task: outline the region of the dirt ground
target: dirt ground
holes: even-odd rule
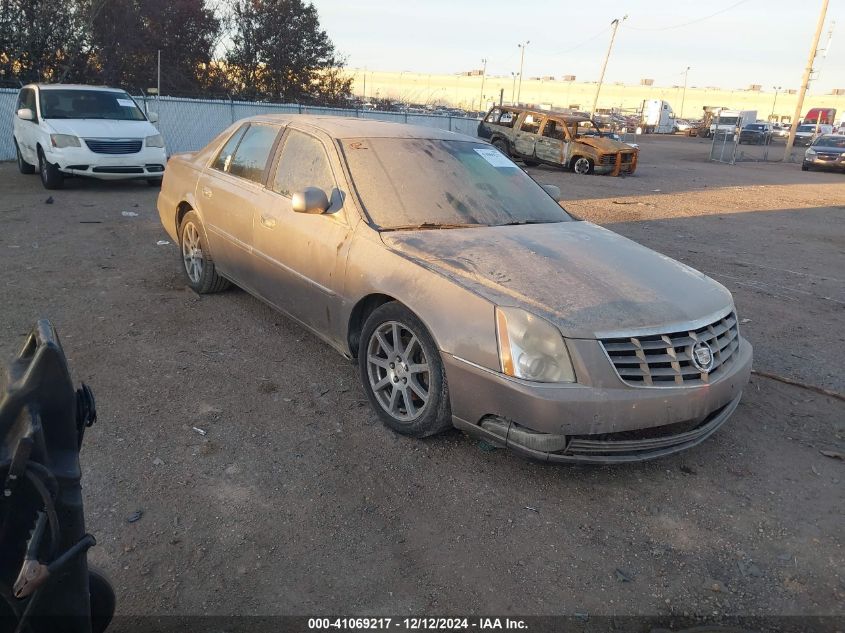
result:
[[[452,433],[422,441],[400,437],[383,427],[365,402],[355,367],[307,332],[239,289],[200,298],[183,285],[177,250],[158,224],[154,190],[145,185],[69,181],[65,190],[48,194],[35,176],[19,176],[13,164],[2,164],[0,179],[0,354],[10,358],[37,317],[52,318],[64,343],[75,380],[91,384],[98,401],[99,423],[87,433],[82,455],[88,528],[99,540],[89,557],[111,574],[122,614],[510,614],[691,615],[717,619],[724,614],[845,617],[844,462],[819,452],[845,449],[845,402],[755,375],[734,417],[712,439],[685,454],[645,464],[608,467],[563,467],[531,462]],[[638,173],[630,178],[580,177],[544,168],[529,170],[540,182],[559,184],[570,210],[707,272],[734,292],[744,335],[755,345],[755,368],[845,394],[845,174],[802,173],[795,164],[710,164],[703,139],[645,138]]]

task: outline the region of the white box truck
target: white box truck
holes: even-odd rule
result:
[[[738,134],[744,125],[751,123],[755,123],[757,119],[757,111],[749,110],[739,110],[721,109],[719,113],[713,116],[710,126],[710,136],[720,136]]]
[[[675,116],[671,107],[667,101],[659,100],[644,100],[641,109],[641,128],[643,133],[657,133],[670,134],[675,132]]]

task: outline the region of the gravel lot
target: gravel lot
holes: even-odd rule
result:
[[[845,463],[819,452],[845,449],[845,402],[755,375],[732,421],[706,443],[680,456],[640,465],[608,467],[562,467],[528,462],[501,450],[491,451],[457,432],[423,441],[399,437],[382,426],[366,404],[355,367],[310,334],[239,289],[201,298],[184,288],[177,253],[158,223],[154,190],[145,185],[73,181],[49,198],[36,177],[19,176],[13,163],[0,166],[0,353],[11,357],[37,317],[51,317],[61,336],[76,380],[91,384],[98,399],[99,422],[87,435],[82,457],[89,529],[99,541],[89,557],[112,575],[122,614],[530,614],[653,615],[845,615],[845,558],[843,532]],[[802,173],[797,165],[743,163],[734,167],[706,162],[707,141],[682,137],[645,139],[638,174],[630,178],[580,177],[541,167],[529,170],[540,182],[559,184],[572,211],[701,269],[734,291],[744,334],[754,343],[756,369],[845,394],[845,174]],[[142,519],[128,524],[127,516],[141,510]]]

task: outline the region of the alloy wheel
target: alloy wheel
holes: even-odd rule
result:
[[[588,174],[590,169],[590,164],[588,159],[584,158],[580,158],[575,161],[574,169],[575,173],[582,175]]]
[[[429,363],[418,336],[407,326],[397,321],[386,321],[373,331],[367,346],[367,372],[370,386],[379,405],[396,420],[409,421],[419,416],[430,398],[430,374]]]
[[[183,230],[182,243],[182,250],[184,263],[186,272],[190,280],[194,283],[199,283],[202,276],[204,260],[201,242],[199,232],[196,226],[193,222],[187,222]]]

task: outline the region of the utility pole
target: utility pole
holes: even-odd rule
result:
[[[521,95],[521,87],[523,72],[525,50],[528,44],[530,44],[530,40],[527,40],[523,43],[517,45],[521,50],[521,56],[519,76],[519,85],[517,93],[517,103],[520,103]]]
[[[770,117],[770,120],[773,120],[775,117],[775,111],[778,94],[778,92],[783,88],[780,86],[773,86],[774,91],[775,91],[772,110]]]
[[[617,30],[620,23],[620,19],[615,19],[611,22],[612,30],[612,34],[608,49],[604,60],[591,111],[591,118],[594,117],[600,92],[611,53]],[[626,20],[628,16],[623,16],[622,21]]]
[[[689,69],[690,71],[690,66],[687,66],[684,72],[684,84],[682,96],[682,101],[680,111],[680,118],[682,119],[684,118],[683,113],[684,111],[685,95],[687,87],[688,75]]]
[[[485,57],[481,60],[483,63],[482,76],[479,106],[479,110],[483,110],[484,106],[484,87],[486,72],[487,59]]]
[[[519,74],[520,73],[517,73],[511,72],[513,80],[512,82],[512,86],[511,105],[515,104],[514,100],[515,94],[516,79]]]
[[[818,46],[827,12],[829,0],[822,0],[822,6],[813,40],[808,58],[807,65],[804,71],[800,90],[794,113],[789,135],[787,140],[783,159],[786,163],[791,157],[791,153],[794,145],[795,135],[803,106],[804,99],[807,91],[813,69],[813,65],[818,51]]]

